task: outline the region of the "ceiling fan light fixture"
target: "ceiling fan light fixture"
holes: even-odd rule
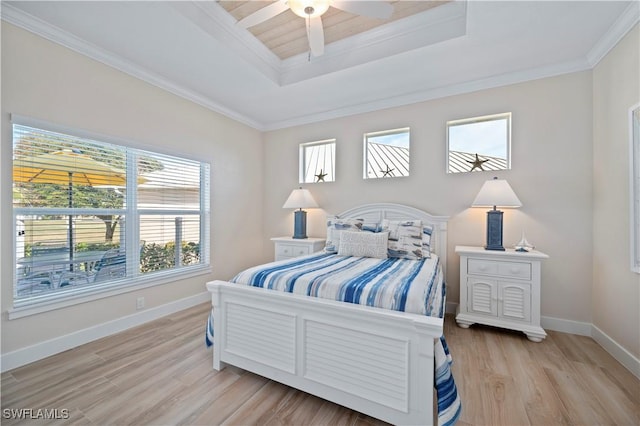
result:
[[[290,9],[297,15],[303,18],[312,18],[320,16],[325,13],[328,9],[330,5],[330,0],[288,0],[288,4]]]

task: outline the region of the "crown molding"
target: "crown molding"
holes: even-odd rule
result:
[[[465,35],[466,28],[467,0],[458,0],[378,27],[325,46],[325,54],[310,60],[305,52],[282,61],[247,30],[237,26],[234,18],[215,2],[177,2],[172,6],[180,13],[216,39],[225,41],[225,45],[255,67],[267,77],[281,86],[288,85],[404,52]]]
[[[234,18],[228,13],[216,1],[205,2],[180,1],[169,3],[171,7],[217,41],[224,41],[225,45],[264,75],[275,83],[279,84],[281,71],[281,60],[246,29],[238,27]]]
[[[640,2],[634,1],[627,8],[606,33],[594,46],[587,55],[587,59],[592,68],[596,66],[606,55],[640,20]]]
[[[640,3],[633,2],[605,35],[584,58],[569,62],[529,70],[507,73],[473,81],[406,93],[309,115],[302,115],[285,120],[265,123],[257,121],[145,69],[24,12],[4,1],[0,10],[0,19],[24,29],[132,76],[260,131],[267,131],[296,126],[389,108],[398,107],[439,98],[482,90],[574,72],[592,69],[638,22],[640,17]],[[296,73],[288,74],[289,68],[301,58],[294,59],[284,64],[246,30],[240,42],[234,37],[239,32],[232,17],[215,2],[190,2],[176,2],[171,6],[178,13],[194,22],[213,37],[223,37],[225,43],[240,43],[245,61],[258,61],[261,72],[273,81],[291,78]],[[344,45],[335,43],[326,47],[329,54],[335,49],[335,55],[343,54],[348,47],[346,40]],[[370,30],[378,33],[379,40],[384,43],[385,28]],[[441,16],[439,20],[435,19],[431,25],[446,25],[446,19]],[[452,3],[464,5],[466,21],[466,1]],[[461,19],[452,15],[453,21]],[[404,35],[409,34],[408,26]]]
[[[320,113],[296,117],[286,120],[270,123],[262,131],[270,131],[355,115],[367,113],[385,109],[399,107],[441,98],[505,86],[565,74],[589,70],[592,66],[584,59],[522,71],[512,72],[489,77],[483,79],[420,91],[412,91],[408,93],[376,100]]]
[[[81,39],[72,34],[31,15],[9,4],[3,2],[0,12],[0,19],[44,38],[134,77],[180,97],[184,98],[206,108],[254,128],[261,129],[261,124],[224,106],[214,102],[210,99],[171,81],[157,74],[125,60],[121,57]]]
[[[441,6],[374,28],[370,30],[327,45],[322,56],[314,57],[309,60],[307,54],[300,54],[282,61],[280,83],[284,85],[296,83],[301,81],[388,57],[466,35],[467,9],[467,0],[451,2]]]

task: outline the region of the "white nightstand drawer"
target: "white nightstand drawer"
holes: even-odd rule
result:
[[[468,261],[468,274],[479,274],[524,279],[531,280],[531,263],[527,262],[510,262],[494,261],[470,258]]]
[[[303,255],[311,254],[312,247],[307,245],[308,246],[304,246],[289,244],[281,244],[276,245],[276,256],[285,257],[295,257]]]
[[[275,260],[282,260],[294,258],[299,256],[310,255],[323,249],[326,241],[324,238],[317,238],[311,237],[303,239],[295,239],[291,237],[275,237],[270,239],[275,243]]]
[[[519,278],[529,280],[531,279],[531,263],[511,262],[499,262],[498,269],[498,274],[502,276],[508,277]]]

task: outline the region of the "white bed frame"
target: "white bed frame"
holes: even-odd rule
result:
[[[220,281],[212,281],[206,284],[212,295],[215,330],[214,334],[213,369],[222,370],[227,363],[393,424],[434,425],[434,340],[443,334],[443,319],[267,290]],[[415,208],[396,204],[380,203],[360,206],[341,213],[340,218],[364,218],[366,222],[379,222],[383,219],[421,219],[424,224],[433,224],[432,249],[441,259],[443,274],[446,269],[447,241],[446,233],[448,217],[431,215]]]

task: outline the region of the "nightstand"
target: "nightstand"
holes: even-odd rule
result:
[[[308,255],[321,250],[324,248],[326,239],[322,238],[315,238],[311,237],[304,239],[295,239],[291,237],[275,237],[270,239],[275,243],[275,261],[288,259],[304,255]]]
[[[540,306],[541,262],[549,256],[539,251],[517,252],[513,249],[502,251],[486,250],[482,247],[456,246],[455,251],[460,255],[460,303],[457,310],[456,321],[460,327],[466,328],[475,323],[521,331],[532,341],[539,342],[546,337],[546,333],[540,325]]]

